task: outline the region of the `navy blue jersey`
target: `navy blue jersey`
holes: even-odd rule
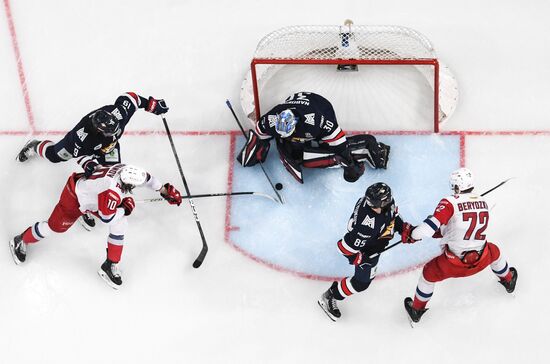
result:
[[[306,144],[315,141],[335,151],[340,151],[345,149],[347,144],[345,134],[339,126],[337,122],[334,110],[330,102],[323,97],[317,94],[308,92],[299,92],[289,97],[281,104],[275,106],[268,112],[262,116],[256,125],[256,131],[260,138],[265,139],[274,137],[281,138],[275,129],[275,124],[278,114],[285,110],[290,109],[298,119],[295,131],[291,136],[284,139],[293,143],[300,144]]]
[[[394,202],[379,214],[372,210],[368,205],[365,196],[358,200],[348,223],[348,231],[342,240],[338,242],[338,247],[343,254],[349,256],[361,252],[368,256],[382,251],[393,237],[396,232],[401,232],[403,228],[403,221],[399,215],[398,210]]]
[[[92,111],[83,117],[80,121],[60,142],[56,143],[55,153],[64,160],[85,156],[89,156],[93,158],[98,158],[114,149],[123,133],[126,126],[135,112],[139,108],[145,108],[147,104],[147,99],[132,92],[129,92],[118,97],[113,105],[106,105]],[[119,130],[115,135],[107,137],[95,130],[92,125],[92,115],[99,110],[104,110],[114,115],[119,123]]]

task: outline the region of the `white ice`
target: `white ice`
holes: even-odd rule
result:
[[[545,157],[550,153],[548,117],[550,51],[548,45],[550,3],[543,1],[383,1],[195,1],[72,1],[4,0],[0,25],[0,85],[3,210],[0,231],[6,245],[0,251],[0,363],[345,363],[357,361],[400,363],[457,363],[466,361],[492,363],[546,363],[550,316],[546,290],[549,252],[545,231],[549,198],[545,192],[550,169]],[[91,109],[112,102],[120,92],[131,91],[165,98],[171,107],[168,118],[188,183],[193,193],[226,192],[228,178],[230,137],[224,134],[183,136],[184,131],[229,131],[237,129],[223,101],[228,98],[238,105],[240,87],[257,42],[266,34],[283,26],[299,24],[340,24],[349,17],[357,24],[397,24],[415,28],[432,40],[439,55],[457,76],[461,94],[458,108],[443,131],[545,131],[540,135],[467,135],[465,164],[474,171],[482,189],[509,177],[517,177],[492,194],[490,240],[497,242],[511,264],[518,268],[519,278],[515,295],[507,295],[489,270],[468,279],[450,280],[437,285],[428,313],[414,330],[409,327],[402,306],[403,297],[413,295],[420,270],[373,281],[368,290],[341,303],[343,318],[334,324],[318,309],[316,300],[330,282],[305,279],[258,264],[224,242],[226,198],[195,200],[210,250],[201,269],[190,267],[200,248],[200,239],[189,206],[173,207],[162,203],[137,206],[131,220],[121,266],[125,282],[120,292],[110,289],[95,273],[104,258],[106,226],[87,234],[78,226],[29,248],[29,261],[20,267],[13,264],[6,242],[30,224],[48,217],[69,174],[76,168],[74,163],[51,165],[40,159],[21,166],[13,159],[33,130],[57,132],[39,137],[57,140]],[[129,124],[122,145],[124,159],[149,169],[152,173],[183,188],[166,135],[136,135],[136,131],[164,129],[158,117],[139,111]],[[15,56],[9,21],[14,23],[21,64]],[[28,105],[21,87],[19,63],[26,78]],[[401,172],[403,180],[416,177],[414,167]],[[434,206],[438,201],[417,201],[420,205]],[[346,220],[353,206],[342,212]],[[378,127],[365,125],[367,131]]]

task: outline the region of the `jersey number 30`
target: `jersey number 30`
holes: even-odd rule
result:
[[[471,240],[472,235],[475,230],[474,240],[485,240],[487,236],[483,234],[487,227],[489,218],[489,214],[488,211],[483,211],[481,212],[466,212],[462,214],[464,223],[469,221],[469,226],[464,236],[464,240]]]

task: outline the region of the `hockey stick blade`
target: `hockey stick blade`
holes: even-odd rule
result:
[[[193,263],[193,267],[195,268],[199,268],[202,264],[208,251],[208,246],[206,245],[204,245],[195,261]]]

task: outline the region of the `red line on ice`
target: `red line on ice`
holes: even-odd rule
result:
[[[4,7],[7,19],[11,40],[12,45],[16,61],[20,84],[24,99],[27,115],[28,122],[30,127],[32,131],[35,131],[34,117],[33,115],[25,74],[18,42],[10,4],[10,0],[4,0]]]

